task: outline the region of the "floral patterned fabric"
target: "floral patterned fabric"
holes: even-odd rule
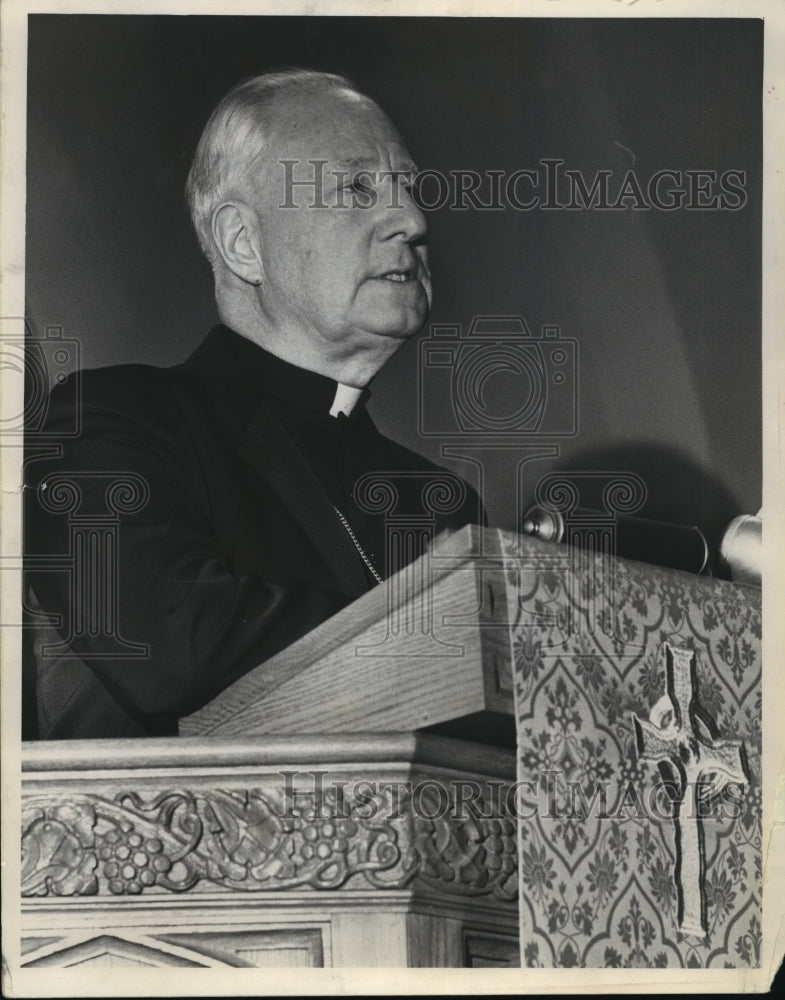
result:
[[[761,940],[761,623],[759,590],[644,564],[592,555],[583,550],[502,535],[513,629],[514,683],[518,737],[518,795],[521,907],[521,953],[524,966],[647,967],[741,967],[759,965]],[[740,742],[746,770],[743,783],[714,772],[691,784],[672,766],[649,759],[636,742],[635,718],[673,724],[666,686],[666,644],[693,652],[692,714],[680,721],[686,746],[698,753],[727,741]],[[679,870],[678,830],[697,822],[702,852],[702,875]],[[685,932],[681,923],[686,897],[700,902],[702,933]]]

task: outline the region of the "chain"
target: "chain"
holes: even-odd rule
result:
[[[378,583],[382,583],[383,579],[379,574],[370,559],[365,552],[359,542],[346,518],[338,508],[334,506],[334,509],[337,515],[364,563]]]

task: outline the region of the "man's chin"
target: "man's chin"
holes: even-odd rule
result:
[[[389,323],[380,322],[371,327],[372,331],[378,336],[404,342],[410,339],[420,332],[426,324],[429,314],[428,310],[418,310],[416,311],[407,311],[405,315],[391,319]]]
[[[416,335],[426,323],[430,310],[430,300],[428,292],[420,281],[413,280],[403,283],[397,283],[381,279],[375,279],[369,284],[384,289],[383,297],[374,296],[373,300],[367,302],[368,329],[380,336],[405,341]]]
[[[419,327],[415,328],[398,329],[394,330],[381,330],[376,332],[376,335],[382,338],[395,341],[399,341],[403,343],[415,336],[422,328],[422,323]]]

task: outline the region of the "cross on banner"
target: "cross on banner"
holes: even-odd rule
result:
[[[700,808],[702,799],[701,790],[710,775],[715,776],[711,784],[712,793],[720,792],[729,782],[746,783],[744,744],[738,741],[716,740],[716,728],[699,706],[695,651],[665,644],[666,672],[666,695],[652,709],[649,721],[640,719],[633,713],[638,758],[670,765],[678,776],[679,787],[674,809],[676,855],[675,876],[678,899],[678,919],[681,932],[702,936],[707,933],[706,910],[704,891],[705,869],[705,850]],[[693,791],[693,815],[681,816],[681,808],[691,787]]]

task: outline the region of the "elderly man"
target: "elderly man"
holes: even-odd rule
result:
[[[384,515],[359,495],[355,485],[372,471],[390,478],[403,512],[418,514],[424,478],[449,475],[378,433],[365,407],[369,382],[386,361],[426,320],[431,298],[423,216],[411,196],[412,163],[395,128],[379,107],[340,77],[301,69],[259,76],[232,89],[204,128],[186,189],[197,235],[213,269],[220,322],[187,361],[169,370],[137,365],[84,372],[80,434],[70,439],[74,395],[63,386],[52,393],[47,433],[63,435],[58,460],[35,462],[27,513],[27,552],[39,562],[26,573],[32,622],[29,662],[34,668],[39,738],[113,737],[176,734],[178,718],[199,708],[237,678],[298,638],[397,569],[387,553]],[[457,481],[464,500],[434,523],[434,532],[479,520],[477,495]]]

